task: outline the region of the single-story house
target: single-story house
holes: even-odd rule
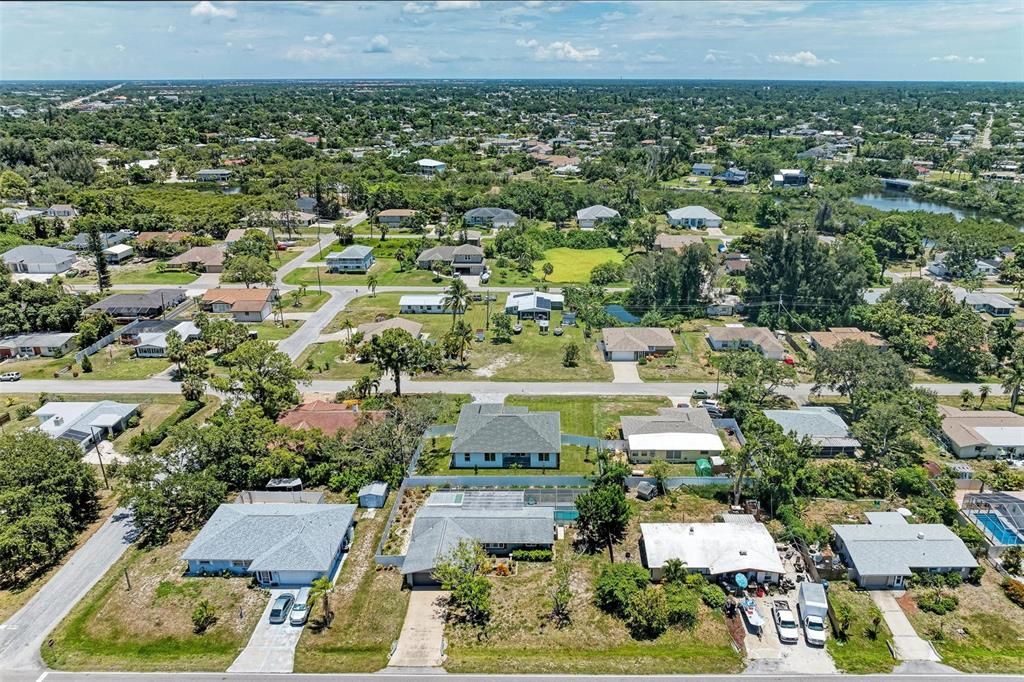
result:
[[[13,223],[21,225],[28,224],[31,219],[38,216],[45,216],[45,210],[26,208],[5,207],[0,209],[0,213],[11,216]]]
[[[261,586],[307,586],[320,577],[333,576],[353,538],[356,506],[349,504],[221,504],[181,556],[188,564],[188,573],[192,575],[217,575],[227,572],[238,575],[252,575]]]
[[[158,317],[166,310],[173,309],[186,299],[186,289],[176,289],[166,288],[153,290],[142,293],[122,293],[112,295],[86,308],[85,313],[106,312],[116,319],[121,320]]]
[[[14,356],[31,357],[39,356],[50,357],[62,357],[74,347],[76,333],[47,333],[43,332],[18,335],[0,338],[0,359]]]
[[[560,465],[561,442],[560,412],[530,412],[527,407],[509,406],[498,403],[470,403],[462,407],[450,449],[452,468],[507,468],[514,465],[524,468],[558,469]]]
[[[657,233],[655,240],[655,249],[662,251],[673,250],[679,252],[686,247],[695,244],[703,244],[703,240],[700,236],[694,235],[677,235],[666,233]]]
[[[72,251],[44,246],[36,245],[19,245],[5,252],[2,256],[3,263],[12,273],[47,274],[59,274],[71,269],[78,258],[78,254]]]
[[[942,420],[942,441],[958,459],[983,458],[989,459],[1004,458],[1024,452],[1024,416],[1004,410],[961,410],[954,407],[939,405],[938,409]]]
[[[53,204],[46,211],[46,216],[50,218],[56,218],[69,219],[77,217],[79,215],[75,207],[69,204]]]
[[[791,434],[797,441],[807,437],[821,456],[830,457],[842,454],[853,455],[861,443],[852,436],[848,426],[842,418],[833,408],[825,406],[803,406],[793,410],[765,410],[764,415],[781,426],[784,433]]]
[[[384,507],[388,494],[388,484],[382,481],[374,481],[360,488],[358,492],[358,499],[359,507],[374,509]]]
[[[505,305],[505,314],[514,315],[520,320],[525,319],[550,320],[552,310],[562,310],[564,303],[564,296],[560,294],[533,291],[529,292],[513,292],[508,295]]]
[[[554,508],[539,506],[531,507],[491,508],[465,507],[461,501],[471,493],[441,491],[434,493],[417,513],[412,526],[409,545],[403,560],[401,572],[409,586],[436,585],[438,581],[432,575],[437,565],[463,541],[479,542],[487,553],[496,556],[508,556],[516,549],[552,549],[554,544]]]
[[[133,233],[126,230],[121,230],[116,232],[103,232],[99,235],[102,248],[107,248],[121,244],[132,238]],[[61,247],[77,251],[83,251],[90,248],[90,234],[87,232],[80,232],[71,240],[62,244]]]
[[[494,207],[479,207],[467,211],[464,216],[464,224],[476,226],[485,225],[494,228],[498,228],[514,226],[519,221],[519,215],[509,209]]]
[[[436,263],[445,263],[451,266],[455,274],[462,275],[481,275],[486,269],[484,251],[481,247],[468,244],[462,244],[457,246],[443,245],[429,248],[420,253],[417,257],[417,267],[421,269],[433,269]]]
[[[731,580],[736,574],[743,573],[751,583],[776,583],[785,570],[775,546],[775,541],[762,523],[641,523],[640,551],[642,564],[650,571],[653,581],[663,580],[665,564],[671,559],[679,559],[688,571],[699,573],[713,579]]]
[[[276,224],[284,226],[295,226],[302,225],[307,227],[313,225],[317,222],[317,214],[299,210],[288,210],[286,211],[270,211],[268,215],[270,219]]]
[[[444,294],[412,294],[401,296],[399,302],[399,312],[406,314],[439,314],[451,312],[449,308],[446,307]]]
[[[1017,307],[1017,303],[1002,294],[981,292],[968,292],[961,290],[954,290],[954,298],[980,313],[987,313],[995,317],[1009,317]]]
[[[729,185],[743,185],[747,183],[748,179],[748,171],[739,169],[740,168],[732,167],[719,174],[712,177],[713,180],[722,181]]]
[[[783,360],[787,355],[784,347],[771,330],[760,327],[724,326],[722,327],[709,327],[707,335],[709,344],[713,350],[720,351],[746,349],[757,349],[764,357],[775,360]]]
[[[124,430],[130,417],[138,412],[138,405],[105,400],[97,402],[68,402],[50,401],[32,413],[41,420],[39,429],[53,438],[68,440],[77,444],[83,451],[95,443]]]
[[[144,334],[161,333],[169,331],[179,324],[181,320],[169,319],[161,319],[137,319],[129,323],[119,331],[119,342],[128,345],[137,345]]]
[[[902,588],[913,573],[940,573],[959,572],[965,579],[978,563],[963,541],[949,528],[942,524],[909,524],[901,514],[880,514],[876,516],[868,512],[868,524],[836,524],[832,526],[835,537],[835,547],[849,568],[849,578],[863,588]]]
[[[214,288],[206,291],[201,302],[201,308],[216,313],[230,313],[236,322],[260,322],[264,320],[271,314],[273,302],[277,297],[277,290],[261,288],[235,289]]]
[[[602,340],[599,345],[607,361],[635,361],[653,354],[666,353],[676,348],[676,342],[670,330],[662,328],[642,327],[612,327],[602,329]]]
[[[694,229],[717,228],[722,227],[722,218],[703,206],[688,206],[667,211],[666,215],[668,224],[677,227],[682,227]]]
[[[602,205],[595,205],[578,210],[576,215],[578,226],[582,229],[594,229],[602,221],[620,217],[619,211]]]
[[[443,162],[427,158],[416,161],[416,165],[420,174],[430,176],[444,172],[448,166]]]
[[[722,455],[725,447],[707,411],[702,408],[660,408],[656,416],[624,416],[620,418],[622,437],[626,441],[628,458],[631,463],[646,463],[656,460],[665,460],[671,463],[694,463],[698,458]]]
[[[797,187],[807,185],[809,181],[808,175],[801,169],[780,169],[777,173],[773,175],[772,184],[776,187]]]
[[[705,306],[705,314],[709,317],[724,317],[731,316],[743,311],[745,307],[741,297],[734,294],[720,293],[716,293],[714,299]]]
[[[739,256],[734,258],[727,257],[724,261],[723,266],[727,274],[733,276],[744,276],[751,263],[751,259],[746,257],[741,257]]]
[[[946,253],[940,253],[931,261],[926,266],[926,271],[933,276],[939,279],[952,279],[952,274],[945,263]],[[1000,265],[996,262],[980,259],[976,259],[974,268],[972,274],[979,277],[994,277],[998,275]],[[958,301],[962,301],[967,294],[966,290],[960,289],[953,292]]]
[[[845,341],[858,341],[882,351],[888,349],[888,344],[885,339],[875,332],[867,332],[855,327],[831,327],[826,331],[810,332],[810,345],[814,350],[827,349],[833,349]]]
[[[362,333],[365,340],[369,340],[389,329],[402,329],[406,331],[415,339],[419,339],[421,335],[423,324],[400,317],[393,317],[382,321],[362,324],[356,327],[356,331]]]
[[[711,176],[713,172],[713,165],[709,163],[694,163],[691,172],[693,175],[704,176]]]
[[[134,250],[130,245],[121,243],[104,249],[102,253],[106,262],[113,265],[120,264],[129,259],[134,255]]]
[[[374,265],[373,247],[362,245],[350,245],[342,251],[329,253],[326,257],[327,271],[341,273],[349,272],[366,273]]]
[[[341,432],[349,433],[365,421],[382,421],[386,416],[386,411],[364,411],[341,404],[317,400],[296,406],[279,416],[276,424],[298,430],[318,430],[328,436],[334,436]]]
[[[135,355],[139,357],[158,358],[166,357],[168,348],[168,336],[172,331],[177,333],[183,342],[188,342],[200,338],[201,330],[191,321],[187,320],[178,322],[171,330],[140,334],[135,349]]]
[[[225,250],[218,246],[195,246],[167,261],[166,265],[169,270],[199,270],[206,273],[218,273],[223,272],[225,257]]]
[[[386,209],[377,214],[376,219],[378,223],[391,228],[397,228],[408,222],[417,214],[417,210],[407,209]]]
[[[225,245],[230,245],[240,240],[251,230],[256,230],[268,236],[270,235],[270,229],[267,227],[251,227],[233,228],[228,231],[225,237],[224,242]]]
[[[204,169],[196,172],[193,177],[196,182],[225,182],[229,180],[232,174],[232,171],[227,169]]]
[[[170,244],[179,244],[191,235],[184,231],[158,232],[160,231],[145,231],[138,234],[134,239],[136,246],[143,246],[152,242],[164,242]]]

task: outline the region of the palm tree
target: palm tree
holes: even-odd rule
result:
[[[312,582],[310,589],[309,599],[313,602],[321,599],[323,615],[322,622],[324,627],[329,627],[333,618],[333,614],[330,608],[329,596],[333,592],[334,586],[329,577],[325,576],[321,576]]]
[[[964,388],[960,394],[961,404],[961,408],[966,408],[971,402],[974,396],[973,392],[969,389]]]
[[[553,265],[549,262],[545,262],[542,267],[543,279],[546,281],[548,277],[552,274],[554,269]]]
[[[991,388],[989,385],[984,384],[979,387],[978,391],[979,399],[979,409],[982,407],[985,401],[990,394]]]
[[[449,333],[455,346],[458,350],[461,364],[465,365],[465,354],[468,347],[472,344],[473,336],[473,328],[464,320],[458,320]]]
[[[1024,365],[1017,363],[1012,363],[1004,369],[1001,385],[1004,391],[1010,393],[1010,410],[1015,411],[1019,401],[1021,388],[1024,383]]]
[[[379,390],[380,382],[380,374],[376,372],[370,372],[363,375],[356,380],[353,386],[353,390],[359,398],[364,399],[368,398]]]
[[[454,330],[457,315],[464,311],[469,301],[469,289],[464,281],[457,277],[451,281],[445,292],[443,302],[446,309],[451,308],[453,317],[452,326]]]
[[[370,292],[371,297],[375,297],[375,292],[377,287],[378,281],[378,277],[374,274],[369,274],[367,277],[367,286]]]

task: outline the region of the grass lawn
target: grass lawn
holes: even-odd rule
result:
[[[76,379],[87,380],[131,380],[147,378],[166,369],[172,364],[165,358],[135,358],[131,347],[114,343],[88,358],[94,370],[90,373],[81,372],[81,366],[74,363],[74,356],[72,352],[60,358],[40,358],[12,363],[4,363],[2,367],[21,372],[24,379],[53,379],[58,371],[73,364],[73,371],[62,373],[58,378],[72,381]],[[78,376],[74,377],[74,372],[78,372]]]
[[[689,631],[673,627],[653,641],[637,641],[630,636],[621,620],[601,611],[594,605],[593,583],[605,561],[604,555],[572,557],[572,582],[571,625],[559,630],[547,619],[555,564],[519,562],[516,576],[491,578],[493,616],[485,636],[480,637],[477,628],[449,624],[446,635],[449,644],[446,668],[451,673],[505,673],[568,674],[573,673],[598,674],[729,673],[741,670],[741,657],[734,649],[722,614],[701,606],[697,626]],[[556,555],[572,551],[568,540],[557,543]]]
[[[374,564],[374,552],[386,524],[386,519],[395,500],[395,493],[391,493],[387,506],[376,511],[375,518],[358,520],[353,545],[343,566],[330,604],[336,616],[330,628],[318,628],[319,606],[314,607],[310,626],[306,627],[296,648],[294,671],[311,673],[374,672],[386,667],[391,645],[399,636],[408,604],[409,592],[403,589],[401,575],[393,568],[384,569]]]
[[[114,268],[112,272],[112,284],[190,284],[198,278],[197,274],[190,272],[169,271],[157,272],[157,261],[143,265],[137,266],[130,265]]]
[[[846,673],[857,674],[888,673],[892,671],[896,663],[889,650],[887,642],[891,638],[891,634],[880,612],[866,591],[853,591],[851,584],[843,581],[831,583],[829,591],[829,598],[833,606],[838,608],[840,604],[848,604],[852,614],[851,623],[845,640],[841,641],[831,636],[827,641],[827,648],[838,669]],[[877,636],[871,637],[872,621],[876,617],[880,618]]]
[[[713,390],[717,371],[711,360],[716,354],[709,346],[705,338],[704,323],[690,322],[684,326],[684,330],[676,336],[677,344],[675,358],[664,357],[648,359],[647,363],[638,366],[638,374],[643,381],[708,381],[709,391]]]
[[[298,306],[295,305],[297,291],[288,292],[282,295],[282,299],[285,305],[284,312],[313,312],[319,309],[330,297],[329,293],[325,292],[321,292],[314,289],[308,290],[298,298]]]
[[[543,264],[550,262],[554,269],[547,281],[557,283],[589,282],[591,270],[597,265],[610,261],[620,263],[624,261],[624,255],[615,248],[607,248],[584,250],[560,247],[546,250],[542,258],[534,264],[534,277],[543,278]]]
[[[131,548],[74,608],[50,636],[54,645],[42,647],[42,656],[48,666],[62,670],[197,671],[225,671],[244,646],[267,601],[267,591],[251,588],[248,578],[207,578],[182,576],[184,565],[179,556],[195,534],[178,533],[169,543],[151,549]],[[216,610],[218,621],[203,635],[193,634],[191,614],[197,602],[208,599]],[[131,582],[131,590],[127,589],[124,574],[126,569]]]
[[[378,276],[378,286],[444,286],[447,280],[436,281],[432,272],[417,269],[400,272],[397,260],[386,258],[378,258],[368,273]],[[343,273],[328,273],[325,267],[320,267],[320,283],[328,285],[366,286],[367,274]],[[316,267],[300,267],[284,277],[284,283],[314,287],[318,284]]]
[[[527,407],[532,411],[558,411],[561,415],[561,429],[563,433],[585,436],[603,437],[609,427],[618,427],[618,420],[622,415],[648,416],[657,414],[657,408],[672,407],[668,398],[653,396],[532,396],[512,395],[507,398],[507,404]]]
[[[284,339],[288,337],[304,324],[302,320],[284,320],[283,326],[273,319],[269,318],[258,324],[251,327],[256,330],[259,339],[269,341],[276,341]]]
[[[899,601],[919,636],[931,641],[942,658],[942,662],[966,673],[989,673],[1024,674],[1024,621],[1021,617],[1022,610],[1006,597],[999,584],[1000,577],[991,567],[987,567],[980,586],[964,584],[952,591],[959,598],[959,606],[951,613],[939,616],[919,610],[912,598],[921,592],[921,588],[913,588]]]
[[[451,370],[443,377],[454,380],[537,381],[610,381],[612,371],[600,357],[593,340],[584,340],[581,327],[567,327],[562,338],[550,333],[542,335],[534,322],[523,321],[524,330],[509,343],[495,344],[489,339],[481,343],[473,343],[467,354],[468,368]],[[355,326],[378,318],[397,315],[400,294],[390,293],[355,299],[324,331],[342,330],[346,319]],[[325,347],[308,351],[299,360],[301,367],[306,367],[306,359],[313,356],[319,368],[330,363],[325,371],[320,371],[315,378],[350,378],[361,376],[368,367],[344,361],[340,345],[321,344]],[[440,339],[451,329],[452,319],[449,314],[412,314],[401,316],[423,324],[423,333],[434,339]],[[473,329],[484,329],[488,306],[481,302],[474,302],[465,313],[465,319]],[[567,368],[562,365],[563,348],[572,339],[581,349],[578,367]],[[503,296],[489,306],[492,313],[502,310]],[[553,327],[561,320],[557,312],[553,320]]]
[[[310,239],[299,240],[299,245],[283,250],[276,250],[270,255],[269,263],[273,269],[277,269],[293,260],[302,254],[315,240]]]
[[[596,460],[596,451],[579,446],[562,445],[560,465],[559,469],[487,468],[458,468],[450,467],[451,454],[450,450],[452,437],[439,437],[431,440],[424,450],[418,463],[417,473],[421,475],[441,476],[450,475],[515,476],[524,475],[588,475],[593,473]]]
[[[333,379],[357,379],[370,371],[374,367],[369,363],[359,363],[347,356],[344,343],[337,341],[330,341],[323,343],[315,343],[306,348],[296,361],[296,366],[315,374],[316,378]]]
[[[733,236],[738,236],[746,234],[763,232],[765,229],[757,227],[753,222],[748,222],[724,220],[722,230],[726,235]]]

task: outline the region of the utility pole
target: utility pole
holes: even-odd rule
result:
[[[99,464],[104,481],[105,488],[110,490],[109,482],[106,474],[99,447],[99,440],[96,439],[95,427],[90,424],[90,431],[91,431],[94,448],[96,452]]]
[[[485,321],[485,330],[489,330],[490,314],[490,305],[491,299],[490,292],[489,288],[485,293],[486,314]]]

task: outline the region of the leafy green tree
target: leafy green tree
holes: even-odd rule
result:
[[[282,411],[300,402],[298,383],[308,383],[309,378],[306,372],[294,366],[287,355],[275,350],[270,342],[259,340],[251,340],[243,343],[225,358],[229,365],[227,381],[214,379],[215,386],[242,399],[250,400],[261,408],[270,419],[276,418]]]
[[[93,224],[89,232],[88,244],[90,253],[93,258],[96,271],[98,288],[102,292],[108,290],[111,285],[111,277],[108,264],[105,256],[103,252],[104,248],[102,239],[98,225]]]
[[[741,350],[727,353],[721,358],[721,370],[729,379],[729,385],[723,392],[723,399],[739,416],[750,409],[763,410],[779,402],[779,389],[795,387],[796,371],[791,365],[764,357],[759,352],[751,350]]]
[[[175,363],[179,377],[182,372],[182,363],[186,358],[186,345],[180,334],[176,330],[172,330],[167,333],[166,340],[166,354],[169,360]]]
[[[929,435],[929,431],[937,428],[940,422],[934,394],[921,390],[911,390],[877,395],[867,408],[863,416],[854,423],[851,430],[860,442],[865,459],[888,468],[898,467],[917,461],[921,453],[920,439]]]
[[[450,591],[449,608],[455,610],[468,623],[484,627],[491,617],[490,583],[484,575],[483,570],[488,562],[487,555],[479,543],[464,539],[434,567],[433,575],[441,584],[444,589]]]
[[[492,338],[495,343],[509,343],[513,335],[513,325],[510,317],[503,312],[497,312],[491,315],[491,328]]]
[[[371,339],[368,355],[379,371],[384,374],[390,373],[395,383],[395,396],[401,396],[401,377],[403,373],[413,375],[424,365],[422,345],[406,331],[402,329],[387,329]]]
[[[895,393],[911,388],[912,374],[896,353],[888,351],[881,351],[860,341],[846,340],[831,349],[819,349],[814,364],[814,391],[826,386],[851,400],[855,420],[860,418],[875,396],[885,393]]]
[[[684,584],[688,573],[685,566],[681,560],[677,558],[671,558],[665,562],[663,569],[663,582],[671,584]]]
[[[3,170],[0,174],[0,198],[7,199],[27,199],[29,191],[29,183],[20,175],[12,170]]]
[[[78,334],[76,341],[78,347],[83,349],[92,345],[109,334],[114,330],[115,324],[113,319],[107,312],[98,312],[90,315],[79,320],[76,326]]]
[[[987,331],[984,320],[975,311],[961,306],[949,319],[945,320],[938,336],[934,354],[934,367],[951,374],[973,378],[994,367],[995,362],[987,347]]]
[[[579,514],[577,521],[577,537],[592,550],[603,544],[608,548],[610,561],[614,562],[614,544],[624,537],[631,511],[621,486],[605,485],[595,485],[576,499],[576,507]]]
[[[650,575],[643,567],[636,563],[629,562],[619,564],[611,563],[603,566],[594,586],[594,596],[595,604],[605,612],[620,616],[624,615],[627,607],[633,595],[645,588],[650,583]]]
[[[760,227],[771,228],[780,225],[785,219],[785,211],[781,204],[777,203],[773,197],[765,195],[758,203],[756,208],[755,219],[756,224]]]
[[[239,257],[246,256],[256,258],[268,263],[275,246],[269,235],[259,229],[251,228],[246,230],[242,237],[227,247],[228,260]]]
[[[578,365],[581,355],[581,351],[578,343],[574,340],[570,340],[563,348],[563,352],[562,365],[568,368],[575,367]]]
[[[250,288],[252,284],[259,283],[269,286],[274,283],[276,276],[274,271],[267,261],[253,255],[238,255],[232,257],[228,260],[224,270],[223,279],[228,282],[241,282],[245,284],[246,288]]]
[[[546,281],[549,276],[553,274],[554,268],[553,264],[549,262],[545,262],[542,266],[543,278]]]
[[[82,372],[87,374],[93,372],[93,366],[90,357],[86,354],[82,359],[81,366]]]
[[[1015,411],[1020,400],[1021,389],[1024,384],[1024,342],[1018,341],[1013,348],[1006,366],[1002,369],[1001,378],[1001,387],[1010,395],[1010,411]]]

